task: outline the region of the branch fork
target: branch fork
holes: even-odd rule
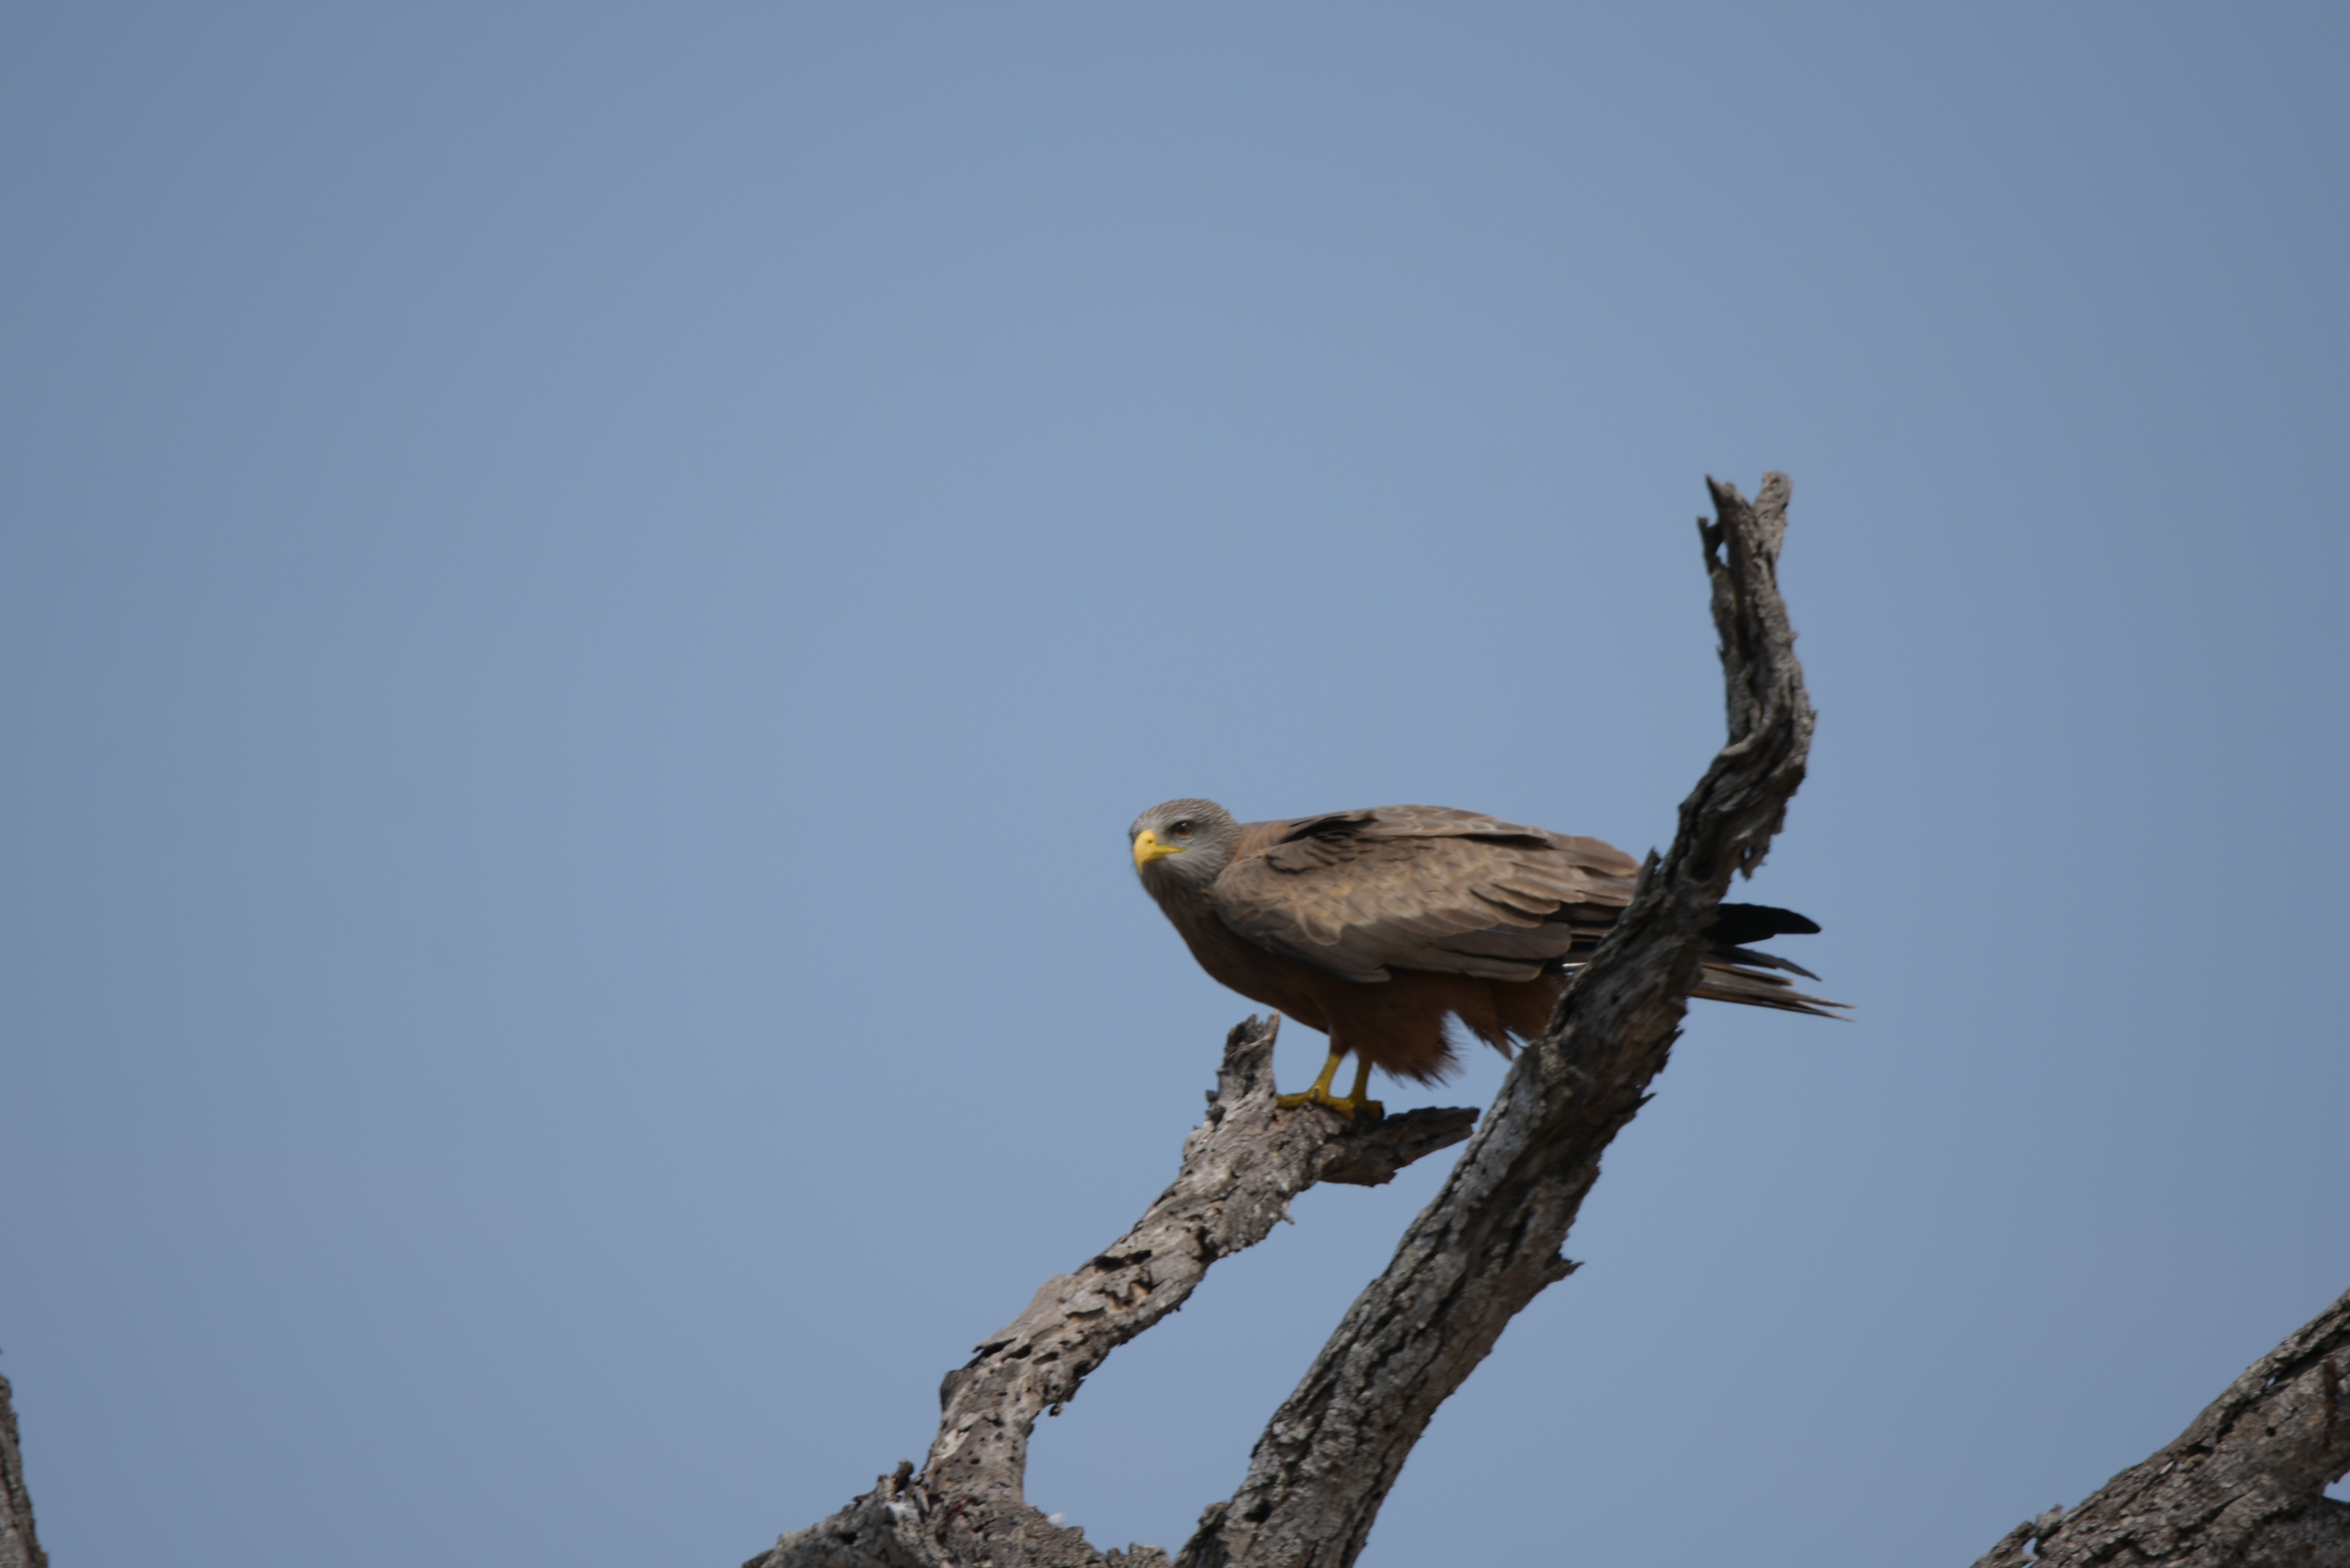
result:
[[[1289,1201],[1317,1181],[1378,1186],[1420,1158],[1466,1139],[1479,1114],[1473,1109],[1418,1109],[1374,1123],[1350,1124],[1318,1107],[1281,1108],[1275,1102],[1273,1054],[1278,1018],[1253,1018],[1232,1030],[1204,1121],[1186,1138],[1178,1177],[1124,1236],[1071,1272],[1046,1280],[1024,1311],[978,1346],[972,1360],[944,1378],[941,1429],[919,1476],[909,1462],[822,1525],[787,1536],[753,1563],[767,1568],[848,1568],[849,1564],[936,1565],[986,1563],[1062,1565],[1167,1564],[1166,1553],[1151,1546],[1099,1555],[1085,1544],[1081,1532],[1055,1525],[1022,1499],[1028,1440],[1038,1416],[1059,1409],[1110,1352],[1181,1306],[1215,1261],[1255,1244],[1288,1216]]]

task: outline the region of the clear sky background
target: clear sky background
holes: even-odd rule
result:
[[[2141,1459],[2350,1279],[2350,1060],[2341,1018],[2349,204],[2341,6],[1400,6],[15,5],[0,36],[5,545],[0,546],[0,1366],[16,1383],[42,1533],[60,1564],[733,1564],[925,1450],[940,1376],[1160,1189],[1243,1002],[1200,975],[1131,876],[1123,828],[1160,798],[1205,794],[1247,817],[1428,801],[1657,846],[1721,738],[1721,694],[1695,531],[1705,477],[1796,480],[1783,581],[1822,719],[1811,778],[1752,892],[1827,928],[1789,947],[1857,1012],[1843,1025],[1703,1005],[1567,1246],[1587,1266],[1523,1314],[1411,1459],[1362,1561],[1821,1564],[1968,1563],[2012,1524]],[[1442,1173],[1440,1158],[1385,1189],[1319,1191],[1038,1429],[1029,1494],[1107,1544],[1179,1543]],[[1483,1053],[1457,1085],[1387,1102],[1484,1104],[1502,1066]],[[1301,1084],[1320,1042],[1293,1030],[1280,1067]]]

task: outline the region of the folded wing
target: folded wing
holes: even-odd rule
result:
[[[1395,967],[1510,981],[1532,981],[1575,950],[1596,944],[1630,898],[1638,863],[1603,842],[1441,807],[1397,806],[1327,815],[1283,825],[1269,845],[1228,865],[1214,885],[1215,909],[1227,925],[1260,946],[1357,981],[1385,981]]]

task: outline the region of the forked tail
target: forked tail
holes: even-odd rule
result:
[[[1778,955],[1757,950],[1749,945],[1782,935],[1817,933],[1820,929],[1813,920],[1793,911],[1761,905],[1729,903],[1721,904],[1715,923],[1709,931],[1710,950],[1699,981],[1690,993],[1693,997],[1794,1012],[1822,1017],[1836,1017],[1848,1005],[1802,992],[1774,970],[1817,981],[1811,971]]]

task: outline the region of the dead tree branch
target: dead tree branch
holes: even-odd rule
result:
[[[2060,1507],[2017,1526],[1973,1568],[2131,1568],[2159,1563],[2166,1568],[2327,1568],[2350,1563],[2350,1504],[2325,1498],[2325,1489],[2350,1470],[2350,1293],[2248,1369],[2171,1444],[2115,1478],[2068,1514]]]
[[[31,1502],[24,1483],[21,1450],[13,1405],[13,1392],[7,1378],[0,1376],[0,1568],[47,1568],[47,1559],[36,1536]]]
[[[1038,1417],[1074,1397],[1081,1382],[1113,1350],[1180,1306],[1215,1261],[1263,1241],[1296,1195],[1319,1181],[1379,1186],[1418,1158],[1466,1139],[1478,1114],[1473,1109],[1420,1109],[1362,1127],[1277,1107],[1272,1062],[1276,1022],[1253,1018],[1232,1031],[1205,1121],[1187,1137],[1178,1177],[1129,1231],[1075,1272],[1045,1281],[1028,1307],[943,1381],[941,1428],[919,1478],[909,1464],[822,1525],[787,1536],[760,1560],[770,1568],[894,1564],[1166,1563],[1164,1553],[1148,1547],[1104,1558],[1087,1546],[1079,1531],[1054,1526],[1021,1497],[1029,1436]]]
[[[1751,505],[1732,486],[1712,485],[1718,520],[1700,523],[1725,677],[1730,740],[1683,807],[1671,852],[1648,863],[1631,905],[1565,993],[1544,1038],[1518,1057],[1492,1109],[1438,1198],[1407,1231],[1390,1267],[1363,1293],[1258,1443],[1242,1491],[1208,1510],[1180,1561],[1201,1568],[1247,1564],[1343,1568],[1361,1551],[1379,1506],[1434,1411],[1490,1351],[1511,1316],[1574,1267],[1558,1251],[1610,1140],[1638,1112],[1677,1034],[1715,909],[1733,874],[1758,867],[1803,775],[1814,722],[1774,579],[1791,484],[1774,472]],[[920,1476],[907,1463],[838,1513],[753,1561],[763,1568],[935,1568],[978,1563],[1079,1568],[1167,1561],[1155,1547],[1102,1555],[1020,1501],[1027,1438],[1039,1413],[1066,1399],[1109,1350],[1173,1310],[1216,1258],[1262,1240],[1289,1198],[1316,1179],[1384,1179],[1404,1162],[1463,1137],[1473,1112],[1418,1113],[1374,1129],[1341,1131],[1323,1112],[1274,1107],[1267,1054],[1236,1031],[1209,1120],[1187,1140],[1181,1175],[1130,1233],[1076,1272],[1046,1282],[1032,1304],[945,1383],[941,1433]]]

